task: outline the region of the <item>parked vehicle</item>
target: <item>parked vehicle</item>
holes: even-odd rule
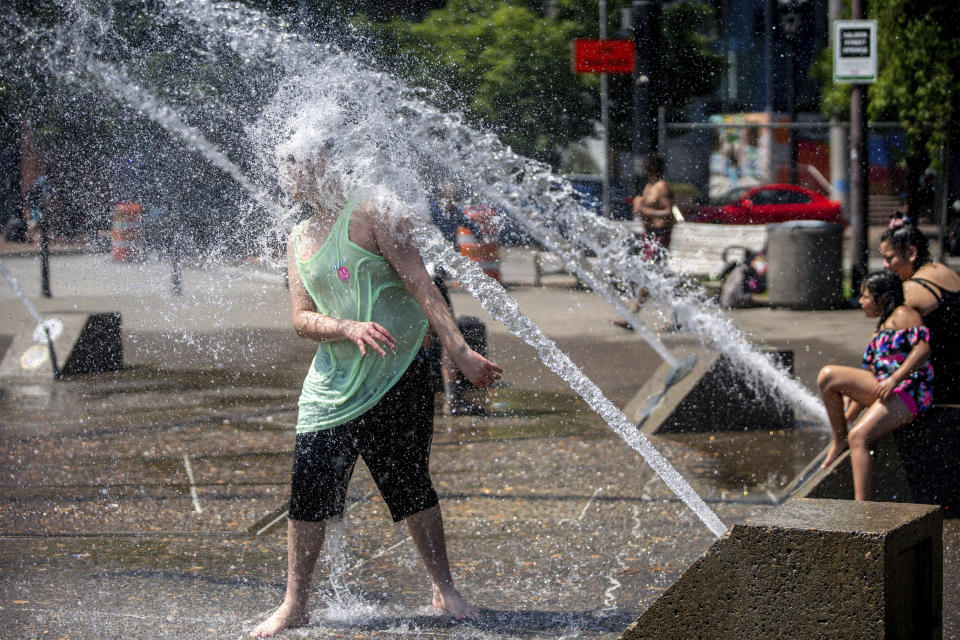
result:
[[[786,184],[769,184],[751,188],[741,195],[733,193],[729,202],[698,206],[690,221],[729,224],[758,224],[777,223],[798,220],[816,220],[841,225],[845,224],[843,217],[841,204],[807,188]]]

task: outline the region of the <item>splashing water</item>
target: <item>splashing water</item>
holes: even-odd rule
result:
[[[666,362],[676,367],[676,361],[653,334],[629,313],[617,288],[623,286],[644,288],[653,300],[672,311],[683,328],[724,355],[747,376],[747,384],[755,391],[765,386],[780,401],[825,424],[826,416],[821,402],[773,360],[752,346],[716,305],[705,300],[700,290],[686,286],[678,277],[652,268],[630,252],[632,233],[617,223],[594,215],[583,206],[582,197],[546,165],[518,155],[491,134],[473,130],[455,114],[441,112],[424,102],[422,93],[407,88],[393,78],[368,69],[330,45],[311,45],[275,27],[269,19],[251,10],[226,3],[211,6],[202,3],[167,0],[167,7],[200,25],[206,38],[227,32],[231,47],[246,57],[269,56],[284,67],[288,76],[252,136],[255,141],[273,141],[267,131],[283,129],[283,120],[299,103],[307,125],[334,136],[342,152],[342,170],[351,172],[348,190],[369,195],[391,209],[412,210],[426,217],[425,187],[440,174],[451,176],[481,201],[511,215],[525,230],[563,260],[564,264],[633,324]],[[582,258],[584,246],[598,255],[595,268]]]
[[[171,12],[194,25],[194,34],[211,44],[223,42],[245,57],[271,59],[280,70],[277,91],[260,116],[247,129],[255,159],[252,179],[184,118],[112,66],[92,58],[73,60],[106,83],[116,98],[127,101],[241,183],[253,202],[271,212],[274,228],[289,229],[292,212],[274,206],[268,194],[277,193],[273,149],[296,132],[307,132],[300,149],[307,154],[326,147],[329,172],[341,176],[342,192],[362,194],[399,218],[411,216],[422,222],[427,218],[426,187],[445,170],[485,201],[515,216],[524,228],[561,257],[566,264],[624,315],[629,315],[615,287],[620,284],[647,289],[653,299],[671,308],[686,329],[717,348],[752,375],[753,384],[770,386],[775,392],[811,415],[822,416],[822,406],[809,393],[748,344],[740,332],[712,306],[695,293],[678,292],[678,279],[652,269],[627,253],[628,231],[585,210],[567,183],[551,174],[547,166],[516,155],[491,135],[468,128],[456,114],[445,114],[428,106],[417,93],[388,77],[369,70],[331,46],[315,46],[283,31],[264,15],[236,4],[166,2]],[[555,345],[521,314],[518,305],[474,265],[453,252],[428,225],[420,224],[414,238],[424,257],[446,266],[495,317],[532,346],[547,366],[566,380],[657,472],[717,536],[726,528],[674,469]],[[648,340],[668,363],[672,356],[647,331]],[[598,255],[595,268],[582,259],[583,246]]]
[[[423,93],[411,90],[389,76],[367,69],[329,44],[317,45],[286,31],[264,14],[235,3],[206,3],[166,0],[167,11],[193,24],[191,35],[201,38],[212,53],[224,42],[246,60],[265,61],[275,69],[280,88],[271,104],[250,129],[261,173],[257,184],[276,185],[271,159],[277,131],[292,132],[288,114],[300,107],[300,125],[327,132],[339,144],[341,170],[350,172],[347,190],[367,194],[391,210],[410,210],[423,217],[428,207],[422,196],[440,172],[453,177],[484,201],[514,216],[524,229],[563,260],[564,264],[623,315],[666,362],[676,369],[677,362],[656,336],[628,311],[618,289],[642,286],[657,303],[670,309],[684,329],[724,355],[746,375],[748,385],[756,392],[763,386],[772,391],[775,398],[824,423],[825,413],[819,400],[764,354],[755,349],[714,304],[705,301],[699,290],[684,286],[677,277],[653,269],[628,252],[632,237],[625,228],[585,211],[576,192],[545,165],[517,155],[491,135],[466,127],[458,116],[433,109],[422,99]],[[270,185],[258,189],[197,130],[144,90],[127,81],[119,71],[92,59],[87,68],[102,79],[116,96],[136,107],[241,183],[253,201],[271,212],[273,239],[284,237],[290,225],[290,214],[280,214],[269,200]],[[103,33],[103,25],[80,5],[70,38],[81,38],[82,45],[70,48],[74,51],[93,50],[84,33]],[[591,266],[583,257],[584,246],[597,254],[597,266]]]
[[[327,204],[344,193],[363,194],[394,214],[394,221],[419,214],[421,221],[413,238],[424,259],[443,265],[508,329],[534,347],[543,362],[572,386],[604,420],[642,456],[652,468],[717,537],[727,530],[723,523],[672,466],[635,427],[570,360],[564,353],[521,313],[518,304],[474,264],[452,251],[431,225],[421,223],[426,211],[423,157],[411,144],[417,138],[403,137],[404,130],[392,120],[390,112],[368,108],[381,103],[388,97],[404,96],[397,85],[372,72],[363,72],[349,56],[329,55],[322,61],[326,68],[311,68],[309,76],[296,75],[285,80],[257,123],[249,131],[265,167],[275,169],[260,179],[268,184],[275,180],[277,148],[296,157],[299,163],[326,168],[319,185],[330,186],[326,176],[337,176],[337,189],[319,189]],[[109,83],[115,95],[147,113],[154,120],[198,150],[233,177],[257,200],[261,193],[242,174],[241,170],[194,128],[185,125],[176,113],[140,88],[128,86],[121,75],[102,64],[92,64],[92,71]],[[347,79],[344,87],[314,80],[333,75]],[[586,272],[588,281],[599,287],[603,281]],[[544,236],[558,246],[556,237]],[[413,120],[411,104],[406,106]],[[331,63],[342,68],[329,69]]]
[[[12,273],[6,267],[0,260],[0,274],[2,274],[11,288],[24,305],[28,312],[38,324],[43,322],[42,317],[27,296]]]

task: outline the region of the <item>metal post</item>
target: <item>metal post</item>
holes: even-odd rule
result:
[[[608,78],[608,73],[601,73],[601,121],[603,154],[602,175],[602,212],[604,217],[610,217],[610,180],[609,121]],[[607,13],[606,0],[599,0],[599,36],[601,40],[607,40]]]
[[[178,296],[182,294],[182,277],[181,254],[184,231],[184,225],[179,212],[174,212],[172,218],[173,223],[172,228],[172,234],[168,235],[168,240],[171,244],[170,251],[172,274],[171,274],[173,293]]]
[[[852,291],[859,291],[860,284],[867,273],[868,265],[868,218],[869,202],[868,198],[869,180],[868,133],[866,122],[866,97],[867,85],[855,83],[852,87],[850,117],[850,217],[852,237],[851,250],[852,276]],[[862,19],[865,14],[865,0],[852,0],[851,9],[852,19]]]
[[[667,134],[666,121],[666,106],[660,105],[657,110],[657,144],[656,148],[659,150],[666,150],[666,138]]]
[[[850,213],[848,195],[849,189],[848,166],[847,133],[834,117],[830,119],[831,124],[829,136],[830,154],[830,180],[832,187],[830,197],[834,200],[841,202],[843,214],[849,219]],[[843,0],[829,0],[829,37],[832,45],[836,46],[833,40],[834,36],[833,21],[840,19]]]
[[[774,17],[776,13],[776,0],[767,0],[764,15],[764,71],[766,99],[766,112],[771,115],[774,110],[773,105],[773,49],[774,27]]]
[[[780,0],[784,11],[781,17],[781,26],[788,44],[789,63],[788,68],[789,75],[788,90],[788,115],[790,123],[796,123],[796,93],[797,41],[802,19],[800,11],[803,3],[799,0]],[[796,137],[795,129],[791,128],[788,131],[788,153],[789,183],[797,184]]]
[[[764,10],[764,54],[765,109],[768,128],[760,130],[767,147],[766,157],[761,170],[766,180],[773,181],[774,175],[773,161],[774,137],[774,130],[771,126],[774,120],[773,83],[773,70],[774,60],[773,47],[775,16],[777,11],[776,0],[766,0]]]
[[[635,180],[635,188],[639,189],[640,161],[643,155],[657,150],[657,106],[659,102],[660,54],[660,0],[633,0],[635,59],[633,102],[634,109],[633,162],[633,172]]]
[[[50,284],[49,261],[49,219],[48,212],[38,207],[39,213],[38,225],[40,230],[41,287],[41,292],[43,296],[48,298],[52,297]]]
[[[179,235],[174,239],[171,257],[172,279],[173,293],[178,296],[182,294],[182,272],[181,259],[180,240]]]
[[[796,38],[796,33],[791,35],[789,45],[789,55],[790,59],[789,69],[790,73],[789,90],[789,120],[792,124],[796,122],[796,52],[797,47]],[[797,184],[796,133],[794,128],[789,128],[788,133],[789,173],[789,184]]]

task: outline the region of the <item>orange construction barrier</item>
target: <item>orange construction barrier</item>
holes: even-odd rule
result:
[[[464,216],[472,222],[479,231],[479,238],[469,226],[459,226],[457,233],[457,242],[461,254],[471,260],[478,262],[484,273],[498,282],[502,282],[500,266],[500,247],[498,239],[499,230],[496,223],[496,213],[492,208],[482,205],[468,205],[462,208]]]
[[[145,256],[145,251],[142,218],[142,206],[135,202],[120,202],[116,203],[112,226],[112,260],[120,262],[130,262],[143,260]]]

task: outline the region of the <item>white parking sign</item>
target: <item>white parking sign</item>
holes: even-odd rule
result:
[[[873,20],[835,20],[834,25],[834,83],[872,83],[876,81],[877,71],[877,22]]]

